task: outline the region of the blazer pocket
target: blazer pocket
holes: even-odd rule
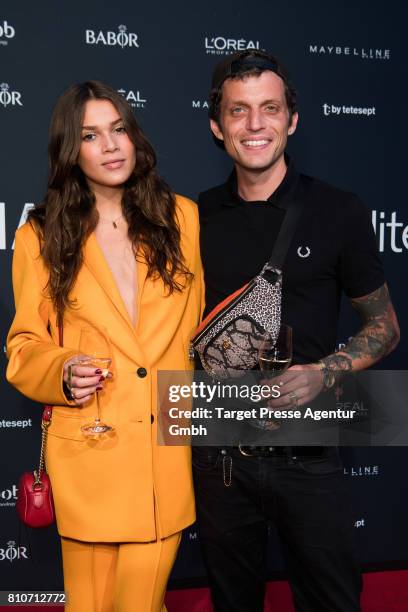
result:
[[[57,412],[54,407],[53,411],[51,423],[48,430],[49,435],[72,440],[84,442],[86,438],[80,428],[85,424],[85,421],[92,421],[89,417],[87,419],[82,416],[61,414]]]

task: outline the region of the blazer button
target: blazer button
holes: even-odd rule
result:
[[[147,370],[143,367],[141,367],[137,369],[137,375],[141,378],[143,378],[147,376]]]
[[[155,423],[154,422],[154,416],[155,415],[151,414],[151,424]]]

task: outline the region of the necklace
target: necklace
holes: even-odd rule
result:
[[[114,229],[117,229],[118,227],[117,223],[119,220],[119,219],[123,218],[122,214],[115,219],[114,220],[108,219],[105,218],[100,215],[99,216],[99,220],[101,220],[112,224]]]

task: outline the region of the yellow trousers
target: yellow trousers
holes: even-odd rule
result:
[[[66,612],[165,612],[164,597],[168,578],[175,559],[181,536],[181,531],[167,538],[149,543],[87,543],[61,537],[65,589],[67,593],[68,603],[65,608]]]

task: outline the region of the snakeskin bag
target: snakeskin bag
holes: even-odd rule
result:
[[[288,208],[280,230],[270,259],[259,274],[248,283],[232,294],[214,308],[201,323],[192,340],[192,348],[198,355],[205,371],[213,378],[222,379],[239,377],[258,365],[258,353],[264,334],[269,333],[276,343],[281,321],[282,269],[302,208],[301,200],[294,200]]]

